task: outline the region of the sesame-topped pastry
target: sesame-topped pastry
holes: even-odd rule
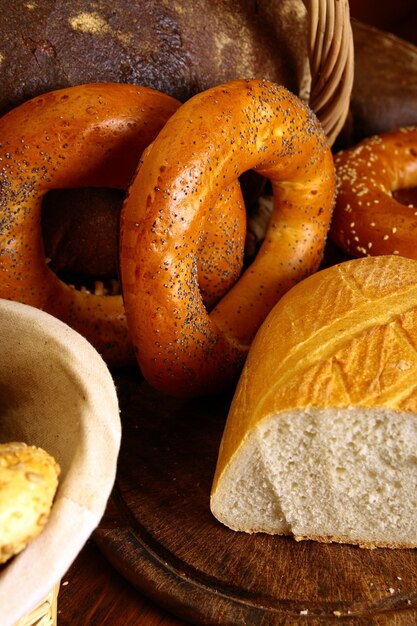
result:
[[[41,532],[48,520],[53,501],[58,484],[60,469],[54,458],[41,448],[19,442],[0,444],[0,564],[5,562],[25,548],[27,544]]]
[[[355,257],[393,254],[417,259],[417,207],[412,202],[404,203],[399,201],[398,196],[401,190],[406,190],[417,186],[417,127],[407,127],[365,139],[355,147],[339,152],[335,157],[337,184],[337,198],[333,216],[330,235],[333,241],[351,256]]]

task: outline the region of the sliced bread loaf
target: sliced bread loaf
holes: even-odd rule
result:
[[[415,547],[417,541],[417,262],[396,256],[351,260],[318,272],[300,283],[284,296],[262,325],[251,348],[234,397],[223,436],[211,497],[211,511],[222,522],[234,530],[292,535],[297,539],[344,542],[369,547]]]

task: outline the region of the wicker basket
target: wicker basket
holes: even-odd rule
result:
[[[318,117],[326,133],[330,145],[333,144],[347,117],[353,83],[354,59],[353,36],[351,26],[348,0],[305,0],[309,18],[309,57],[311,76],[311,85],[309,101],[310,106]]]
[[[18,621],[14,626],[56,626],[57,622],[57,603],[60,584],[58,583],[42,602],[23,618]]]

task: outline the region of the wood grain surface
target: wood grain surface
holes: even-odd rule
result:
[[[114,569],[92,540],[89,540],[62,580],[58,597],[58,626],[186,626],[185,622],[174,617],[147,599]]]
[[[104,518],[94,536],[95,541],[109,561],[131,585],[176,616],[193,624],[219,624],[223,626],[301,624],[317,625],[339,623],[354,625],[386,624],[411,625],[417,624],[417,550],[365,550],[352,546],[297,542],[290,538],[232,532],[216,521],[209,511],[209,496],[219,443],[230,399],[223,397],[187,401],[163,397],[144,382],[135,368],[119,374],[116,380],[120,399],[123,436],[116,484]]]

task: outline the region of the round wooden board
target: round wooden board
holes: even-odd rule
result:
[[[417,550],[366,550],[351,546],[310,542],[297,542],[288,537],[236,533],[221,525],[212,515],[209,508],[209,495],[221,436],[231,397],[188,400],[167,398],[152,390],[141,378],[137,370],[133,369],[117,374],[116,381],[120,398],[123,435],[116,483],[104,517],[93,538],[116,569],[140,590],[177,616],[194,624],[207,624],[265,626],[286,624],[417,625]]]

